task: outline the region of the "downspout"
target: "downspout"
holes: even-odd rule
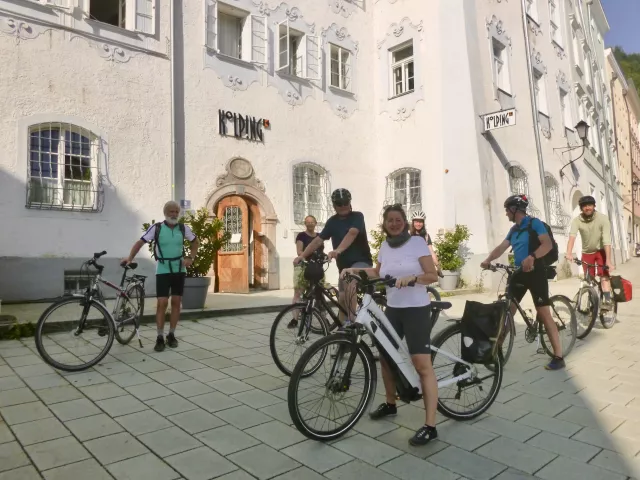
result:
[[[171,125],[171,152],[170,156],[171,164],[171,200],[176,200],[175,184],[176,182],[176,170],[175,166],[176,150],[175,117],[175,113],[176,109],[175,104],[175,55],[176,42],[174,42],[175,34],[175,19],[174,4],[175,0],[170,0],[170,69],[170,85],[171,103],[170,107]]]
[[[535,93],[535,89],[533,75],[533,70],[531,58],[531,52],[527,18],[525,0],[521,0],[521,5],[523,26],[527,64],[527,69],[529,84],[534,131],[536,145],[541,186],[544,207],[545,221],[548,223],[550,219],[545,182],[545,174],[544,163],[541,144],[537,101]]]
[[[633,129],[632,126],[630,112],[627,97],[628,92],[626,90],[623,95],[627,112],[629,133],[630,171],[632,195],[631,203],[632,223],[632,235],[635,246],[636,241],[637,243],[635,228],[636,224],[635,217],[635,202],[636,196],[633,189],[634,169]]]

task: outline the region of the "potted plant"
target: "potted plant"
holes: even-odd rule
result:
[[[188,225],[199,241],[199,246],[196,257],[191,266],[187,267],[187,272],[182,300],[183,309],[204,309],[207,295],[211,282],[211,277],[208,275],[215,263],[218,251],[229,241],[231,234],[224,231],[224,225],[221,219],[216,217],[210,219],[208,210],[204,207],[194,212],[188,212],[180,218],[179,222]],[[185,255],[190,256],[190,244],[185,239]],[[145,232],[155,221],[142,225]],[[149,243],[149,250],[153,256],[153,245]]]
[[[440,263],[443,272],[443,277],[439,279],[439,283],[441,290],[453,290],[457,288],[460,278],[460,270],[464,265],[466,256],[462,251],[462,246],[470,238],[471,234],[466,226],[457,224],[454,230],[439,234],[434,244]]]

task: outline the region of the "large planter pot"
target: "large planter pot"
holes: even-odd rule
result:
[[[204,308],[209,288],[211,281],[211,277],[204,277],[192,278],[186,277],[185,282],[184,291],[182,299],[182,309],[202,309]]]
[[[444,270],[442,273],[443,277],[439,278],[439,285],[442,290],[446,291],[455,290],[457,287],[460,275],[460,273],[455,271],[450,271]]]

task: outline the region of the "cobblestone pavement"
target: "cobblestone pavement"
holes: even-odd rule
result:
[[[640,316],[634,308],[640,301],[622,306],[619,321],[612,330],[604,330],[598,325],[567,359],[567,370],[549,373],[542,368],[547,358],[535,353],[535,345],[526,344],[520,327],[514,354],[507,366],[501,392],[489,412],[469,423],[439,420],[439,440],[423,448],[410,447],[407,440],[424,419],[421,404],[403,405],[392,421],[373,422],[364,417],[348,435],[327,445],[305,439],[292,425],[286,402],[287,380],[272,363],[267,339],[274,314],[251,315],[181,323],[178,332],[179,348],[158,353],[152,352],[155,329],[144,328],[144,349],[114,343],[111,353],[96,369],[76,374],[60,374],[41,362],[32,339],[0,342],[0,480],[61,479],[208,479],[241,480],[257,478],[286,480],[343,479],[523,479],[527,478],[597,480],[640,478]],[[383,392],[380,376],[377,391]]]

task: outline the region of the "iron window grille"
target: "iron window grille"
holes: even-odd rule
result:
[[[528,176],[524,170],[517,166],[512,166],[508,169],[510,189],[512,195],[526,195],[528,199],[529,203],[527,214],[533,217],[540,217],[540,212],[535,205],[529,192]]]
[[[421,193],[421,170],[413,168],[404,168],[392,172],[386,179],[386,188],[385,205],[397,204],[401,204],[409,217],[414,211],[422,210]]]
[[[243,225],[242,211],[240,207],[236,206],[229,206],[225,208],[223,216],[224,231],[231,233],[231,238],[222,248],[222,252],[241,252],[243,249],[243,241],[242,237]]]
[[[553,230],[560,233],[565,231],[569,225],[571,220],[570,216],[563,211],[559,186],[557,181],[551,174],[547,173],[545,176],[545,186],[550,217],[548,222]]]
[[[304,163],[293,166],[293,190],[294,222],[299,225],[303,225],[305,217],[309,215],[313,215],[319,224],[324,224],[333,212],[330,196],[331,191],[328,173],[325,169],[318,165],[309,163]]]

